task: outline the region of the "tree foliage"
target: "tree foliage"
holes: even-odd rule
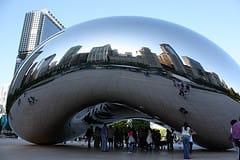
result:
[[[130,125],[128,120],[124,120],[119,122],[114,123],[112,126],[115,128],[119,128],[123,130],[125,130],[129,127],[131,126],[135,129],[137,130],[141,128],[151,127],[150,126],[150,122],[148,121],[137,119],[132,119],[131,121],[131,125]]]

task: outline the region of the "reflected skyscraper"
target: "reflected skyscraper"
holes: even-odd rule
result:
[[[162,63],[170,67],[173,67],[175,71],[180,72],[178,73],[186,74],[186,72],[184,68],[184,66],[180,58],[173,48],[168,44],[160,44],[161,50],[162,48],[163,54],[162,52],[159,56],[161,64]]]
[[[187,66],[191,67],[193,75],[193,78],[197,79],[201,79],[207,81],[208,81],[208,79],[205,71],[201,64],[195,60],[187,56],[182,56],[182,57],[184,61]]]
[[[16,60],[15,71],[16,72],[19,67],[24,59],[29,55],[30,55],[35,48],[42,42],[49,38],[51,36],[63,29],[64,29],[64,26],[59,22],[57,18],[52,15],[47,9],[42,10],[32,11],[25,14],[25,17],[22,32],[18,51],[18,55]]]
[[[62,67],[66,67],[71,64],[70,63],[70,62],[73,56],[75,56],[77,54],[81,47],[82,46],[78,45],[73,47],[72,47],[66,52],[64,57],[63,57],[59,63],[60,66]]]
[[[226,84],[225,85],[223,81],[222,83],[219,77],[216,73],[212,72],[207,72],[207,73],[209,80],[211,83],[212,84],[216,86],[222,87],[227,89],[228,88]]]
[[[111,52],[112,51],[111,46],[112,45],[108,44],[103,46],[97,47],[93,47],[90,52],[87,59],[87,62],[107,62],[108,60],[108,56]]]
[[[147,64],[151,67],[157,67],[161,68],[161,65],[158,59],[156,54],[152,53],[150,49],[146,47],[142,47],[139,51],[141,54],[141,55],[145,62],[145,64]]]

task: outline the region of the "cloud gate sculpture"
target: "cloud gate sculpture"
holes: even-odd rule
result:
[[[194,139],[197,144],[210,149],[224,149],[231,148],[232,144],[229,140],[230,120],[239,118],[240,108],[239,98],[240,66],[222,50],[210,41],[196,33],[178,25],[156,19],[140,17],[110,17],[90,21],[76,25],[56,34],[38,47],[25,61],[14,77],[9,92],[7,106],[8,117],[10,125],[17,135],[28,141],[38,144],[55,144],[83,134],[89,125],[94,124],[112,123],[123,119],[136,118],[141,118],[161,124],[165,124],[179,130],[185,121],[198,133]]]

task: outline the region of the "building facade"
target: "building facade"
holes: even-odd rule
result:
[[[159,60],[158,59],[157,55],[154,53],[152,53],[150,49],[146,47],[142,47],[139,51],[141,54],[141,55],[145,62],[145,64],[150,66],[151,67],[155,67],[162,68],[162,67]]]
[[[201,79],[208,82],[209,81],[208,79],[208,75],[207,77],[206,72],[202,66],[199,62],[187,56],[182,56],[183,59],[186,65],[190,67],[192,69],[193,77],[193,78],[197,79]]]
[[[111,50],[111,45],[109,44],[106,45],[98,47],[93,47],[90,52],[87,58],[87,62],[96,63],[101,62],[105,62],[109,61],[108,59],[108,55],[111,54],[112,48]]]
[[[25,14],[25,16],[21,37],[18,52],[18,54],[15,67],[15,73],[20,66],[23,61],[27,56],[31,54],[34,49],[42,42],[46,40],[53,35],[58,32],[65,28],[47,9],[45,9],[43,10],[32,11]]]
[[[3,85],[0,92],[0,113],[5,113],[6,109],[6,105],[7,97],[8,93],[9,85]]]
[[[174,70],[182,74],[186,74],[186,72],[183,64],[180,58],[173,48],[168,44],[160,44],[160,48],[162,49],[162,53],[159,56],[160,61],[161,63],[174,68]]]

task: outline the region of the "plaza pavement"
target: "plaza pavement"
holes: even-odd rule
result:
[[[69,142],[66,144],[62,144],[47,146],[42,146],[29,143],[21,139],[11,138],[0,138],[0,160],[109,160],[146,160],[144,159],[151,160],[179,160],[183,159],[183,155],[182,146],[179,144],[175,145],[175,150],[171,152],[166,150],[155,152],[157,151],[149,152],[144,152],[136,151],[133,153],[128,153],[125,149],[117,150],[112,150],[108,152],[101,152],[100,150],[92,149],[87,149],[87,145],[84,141],[76,142]],[[196,146],[194,146],[193,152],[191,155],[191,159],[196,160],[236,160],[236,154],[233,150],[221,151],[209,151]]]

